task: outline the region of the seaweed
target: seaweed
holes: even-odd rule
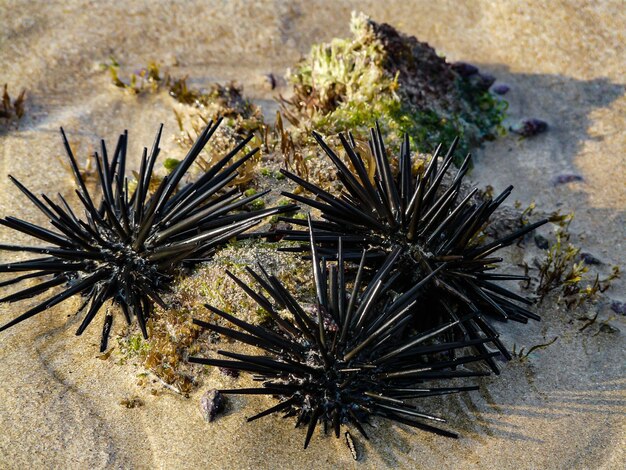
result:
[[[26,90],[22,89],[17,97],[12,100],[8,91],[8,84],[5,83],[3,90],[2,101],[0,109],[0,119],[4,119],[6,123],[12,120],[19,121],[24,116],[25,112]]]
[[[590,279],[586,275],[591,270],[580,255],[581,249],[570,242],[569,224],[573,218],[573,214],[569,214],[567,221],[555,233],[555,241],[550,244],[545,257],[539,266],[539,275],[538,284],[535,290],[541,302],[551,292],[558,291],[558,301],[564,303],[569,308],[576,308],[588,302],[592,302],[602,293],[608,290],[613,280],[619,278],[621,274],[618,266],[613,266],[610,274],[601,279],[598,272]]]
[[[526,360],[530,355],[532,353],[537,350],[544,349],[552,345],[558,340],[558,335],[551,340],[546,343],[538,344],[531,346],[526,352],[523,346],[518,352],[516,349],[516,345],[514,344],[512,352],[512,356],[517,358],[522,361]]]

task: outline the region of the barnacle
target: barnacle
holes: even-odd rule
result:
[[[78,186],[76,193],[81,204],[76,210],[60,195],[57,203],[44,194],[39,198],[12,176],[12,183],[46,216],[53,228],[45,228],[14,217],[0,218],[0,224],[49,244],[45,246],[0,245],[0,250],[40,254],[44,257],[0,265],[0,273],[27,273],[2,282],[4,286],[35,278],[36,284],[4,297],[0,302],[14,302],[45,293],[59,286],[64,288],[0,327],[0,332],[78,294],[86,298],[78,312],[88,309],[77,331],[79,336],[91,322],[102,306],[110,300],[120,306],[128,323],[134,315],[145,339],[148,334],[146,326],[154,302],[165,307],[162,293],[168,291],[176,267],[197,263],[209,257],[216,248],[261,222],[264,217],[291,210],[289,206],[248,211],[238,211],[263,196],[265,191],[247,197],[228,185],[237,177],[237,170],[255,155],[256,148],[234,162],[236,157],[252,137],[245,139],[193,183],[181,183],[189,169],[220,124],[221,119],[206,126],[181,163],[152,190],[153,170],[160,151],[161,125],[150,153],[144,148],[136,188],[131,192],[125,174],[128,133],[121,134],[111,159],[103,140],[101,154],[94,155],[97,168],[99,202],[87,187],[65,135],[61,129],[64,146]],[[105,349],[113,317],[107,313],[104,322],[101,349]]]
[[[494,199],[487,197],[480,201],[476,199],[477,188],[465,194],[461,183],[469,168],[471,155],[467,156],[451,181],[444,184],[444,179],[453,161],[457,139],[451,146],[444,157],[440,160],[441,144],[437,149],[426,168],[414,175],[408,135],[404,136],[395,176],[379,128],[370,131],[369,152],[374,158],[368,169],[352,135],[339,137],[351,166],[346,165],[317,133],[314,137],[336,167],[337,175],[343,186],[343,193],[338,197],[286,170],[282,170],[286,176],[314,195],[310,196],[284,192],[285,196],[320,211],[323,220],[313,221],[313,228],[320,232],[317,238],[323,244],[319,251],[323,256],[337,258],[338,239],[343,239],[345,259],[357,260],[363,248],[370,248],[369,265],[380,265],[395,248],[401,249],[402,281],[410,286],[435,273],[431,288],[423,296],[435,312],[442,312],[441,318],[433,314],[424,316],[425,320],[441,321],[456,320],[466,312],[474,312],[476,316],[462,325],[463,336],[475,340],[481,331],[489,337],[494,337],[494,343],[507,359],[510,355],[483,314],[502,320],[524,321],[540,318],[520,304],[532,304],[529,300],[496,283],[505,280],[526,280],[527,276],[492,272],[501,259],[492,254],[548,221],[544,220],[529,224],[506,236],[487,242],[483,241],[482,232],[494,212],[512,191],[511,185]],[[283,232],[287,240],[308,241],[307,231],[291,229]],[[286,220],[295,225],[307,225],[304,221],[292,218]],[[487,359],[494,372],[499,372],[494,360]],[[290,249],[308,252],[308,245]],[[485,354],[485,345],[478,345],[479,349]]]
[[[365,249],[362,254],[355,281],[350,289],[347,280],[341,238],[339,244],[337,263],[330,265],[317,252],[315,240],[316,232],[310,227],[310,245],[312,252],[312,276],[315,282],[316,298],[313,309],[308,309],[297,301],[278,279],[259,266],[260,274],[247,267],[248,274],[270,295],[271,299],[230,273],[231,278],[272,318],[273,328],[250,324],[212,306],[206,305],[213,313],[235,325],[238,329],[196,320],[196,324],[240,342],[260,348],[265,354],[249,355],[226,351],[217,352],[227,359],[190,357],[191,362],[243,371],[253,374],[255,380],[262,382],[259,387],[219,390],[225,394],[271,395],[279,398],[279,403],[247,419],[252,421],[276,412],[297,417],[296,426],[307,424],[305,443],[306,448],[318,423],[322,423],[325,430],[332,427],[337,438],[342,424],[351,424],[367,438],[364,427],[374,415],[448,437],[458,437],[455,433],[435,426],[446,420],[423,411],[412,403],[414,398],[475,390],[474,386],[439,387],[430,383],[442,379],[488,375],[481,367],[464,368],[463,365],[482,361],[486,356],[471,353],[454,358],[454,351],[464,354],[470,345],[490,342],[492,338],[450,342],[445,334],[469,318],[456,320],[429,330],[415,330],[412,326],[412,316],[420,314],[419,293],[431,283],[437,273],[432,273],[403,294],[392,292],[393,278],[399,275],[397,271],[400,248],[394,249],[368,284],[364,282]],[[283,309],[289,312],[293,321],[280,313]]]

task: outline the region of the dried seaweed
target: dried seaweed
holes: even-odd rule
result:
[[[4,119],[7,121],[14,120],[16,121],[21,119],[25,113],[26,90],[22,89],[17,98],[12,100],[8,91],[8,84],[4,84],[2,100],[0,111],[0,119]]]

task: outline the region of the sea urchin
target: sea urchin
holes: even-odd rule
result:
[[[456,329],[471,340],[479,338],[478,330],[494,340],[497,347],[508,360],[511,356],[484,317],[483,313],[502,321],[511,320],[525,323],[530,318],[539,320],[538,316],[520,304],[531,304],[529,300],[495,283],[506,280],[528,280],[526,276],[492,272],[501,259],[493,256],[494,252],[508,245],[547,221],[543,220],[530,224],[508,235],[487,243],[481,242],[481,234],[494,212],[512,191],[512,185],[494,199],[476,200],[477,188],[463,194],[462,181],[469,168],[471,155],[467,156],[451,181],[444,183],[444,179],[452,164],[457,141],[456,139],[440,162],[440,144],[424,171],[415,171],[410,151],[409,138],[405,135],[397,165],[398,169],[395,176],[378,126],[370,131],[369,152],[374,162],[366,166],[353,137],[339,136],[350,166],[343,162],[318,134],[312,134],[337,169],[337,175],[344,188],[343,194],[338,197],[286,170],[281,170],[286,176],[315,195],[311,197],[284,192],[286,196],[320,211],[323,221],[313,221],[313,228],[319,231],[318,240],[321,244],[320,255],[337,259],[338,239],[343,239],[345,259],[357,260],[363,248],[371,250],[369,265],[380,265],[396,248],[402,252],[399,266],[406,289],[433,275],[432,288],[422,294],[422,301],[430,305],[433,312],[441,312],[442,321],[456,320],[467,312],[474,312],[474,317]],[[285,240],[308,241],[307,231],[285,230]],[[285,219],[294,225],[306,225],[303,220]],[[307,245],[287,250],[309,252]],[[499,373],[494,360],[487,361],[494,372]],[[478,345],[482,354],[486,353],[485,345]],[[433,320],[432,314],[424,318]]]
[[[196,320],[197,325],[266,351],[264,355],[248,355],[225,351],[217,352],[228,359],[189,357],[190,362],[229,368],[254,374],[254,379],[263,383],[260,387],[220,390],[224,394],[274,395],[281,401],[247,420],[251,421],[280,411],[287,416],[297,416],[296,426],[307,424],[305,443],[306,448],[318,423],[322,423],[325,431],[331,426],[338,438],[342,424],[352,424],[367,438],[364,426],[372,416],[378,416],[448,437],[458,437],[454,433],[432,425],[446,420],[422,411],[412,403],[412,399],[428,396],[475,390],[474,386],[435,387],[424,383],[444,379],[488,375],[488,371],[463,369],[461,365],[484,360],[485,356],[470,354],[451,359],[448,353],[454,350],[466,352],[467,346],[492,342],[492,337],[463,342],[448,342],[445,334],[467,318],[442,325],[427,331],[417,331],[412,328],[412,317],[421,312],[418,303],[419,292],[431,283],[436,273],[432,273],[406,292],[399,294],[392,291],[400,250],[394,249],[367,285],[363,283],[365,251],[351,289],[346,281],[342,244],[340,238],[337,263],[330,265],[319,257],[311,228],[312,268],[316,291],[316,300],[312,312],[297,301],[277,278],[260,267],[260,274],[247,267],[247,272],[270,295],[274,302],[229,272],[230,277],[273,319],[274,328],[250,324],[212,306],[206,307],[220,317],[235,325],[236,329]],[[293,322],[277,312],[285,308],[292,316]]]
[[[187,172],[220,124],[220,119],[206,127],[180,164],[152,190],[154,166],[160,151],[161,125],[150,153],[144,148],[135,190],[131,191],[125,174],[127,143],[127,133],[121,134],[111,160],[103,140],[100,154],[95,154],[101,200],[96,201],[82,176],[65,134],[61,128],[64,146],[78,187],[76,194],[81,204],[80,210],[74,210],[62,196],[55,202],[45,194],[38,198],[16,179],[10,176],[11,180],[48,219],[53,230],[12,217],[0,218],[0,224],[49,244],[45,247],[0,244],[0,250],[40,254],[44,257],[0,265],[0,273],[26,273],[1,283],[4,287],[35,277],[38,281],[35,285],[4,297],[0,302],[14,302],[45,293],[58,286],[65,286],[62,290],[0,327],[0,332],[78,294],[86,298],[79,311],[89,307],[77,331],[79,336],[109,299],[121,307],[127,322],[135,316],[145,339],[147,335],[146,323],[154,303],[165,306],[161,294],[168,289],[175,267],[204,260],[217,247],[259,223],[266,216],[290,210],[289,206],[252,211],[235,212],[266,193],[261,192],[244,198],[239,189],[227,187],[237,175],[237,169],[256,153],[256,148],[233,163],[234,158],[249,142],[251,137],[245,139],[194,182],[179,186]],[[101,349],[105,349],[113,318],[108,313],[104,321]]]

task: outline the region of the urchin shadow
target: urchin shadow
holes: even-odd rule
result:
[[[517,189],[523,189],[527,182],[531,187],[539,184],[552,185],[552,179],[560,173],[577,172],[575,160],[582,150],[585,143],[591,141],[601,141],[604,137],[591,135],[590,129],[594,123],[592,116],[593,112],[607,107],[626,94],[626,83],[615,83],[605,77],[588,80],[582,80],[557,74],[512,73],[507,65],[499,64],[477,64],[483,72],[491,73],[497,77],[497,84],[507,84],[512,89],[503,97],[509,104],[505,126],[508,127],[523,119],[536,118],[546,121],[548,125],[547,132],[532,137],[522,138],[512,133],[483,145],[476,163],[475,173],[480,174],[481,167],[494,167],[520,179]],[[540,182],[526,171],[529,162],[524,158],[531,155],[537,157],[537,164],[541,166]]]
[[[496,84],[508,84],[511,90],[503,97],[509,104],[507,123],[510,124],[519,119],[530,118],[538,118],[548,121],[549,128],[545,136],[526,139],[530,147],[540,146],[546,137],[559,142],[559,152],[550,163],[567,163],[571,164],[585,142],[591,140],[598,140],[603,138],[591,136],[588,131],[593,122],[590,117],[595,110],[607,107],[626,93],[626,83],[614,83],[607,76],[588,80],[581,80],[559,74],[512,73],[508,66],[503,64],[476,64],[482,72],[488,72],[497,77]],[[484,145],[490,147],[506,140],[506,137]]]
[[[574,413],[584,416],[595,416],[599,413],[617,418],[626,416],[624,409],[626,401],[623,397],[626,384],[622,378],[608,376],[600,383],[586,383],[579,381],[570,381],[562,386],[545,386],[537,387],[534,383],[533,367],[530,362],[514,359],[503,371],[503,377],[492,376],[478,379],[480,390],[468,393],[419,399],[419,406],[433,414],[449,417],[446,428],[459,433],[459,445],[465,441],[468,445],[459,447],[459,453],[467,452],[467,446],[479,446],[492,439],[511,442],[520,441],[532,446],[544,444],[544,440],[539,436],[534,427],[516,421],[528,419],[545,422],[568,418]],[[446,438],[425,433],[400,424],[377,419],[373,421],[374,427],[368,426],[367,430],[370,435],[370,442],[366,447],[360,436],[358,442],[361,448],[361,462],[375,456],[394,468],[403,463],[398,457],[417,445],[431,453],[439,451],[436,444]],[[445,450],[441,450],[441,458],[446,459]],[[517,390],[508,394],[507,390]],[[508,383],[502,383],[505,378]]]
[[[504,64],[477,64],[483,72],[491,73],[497,77],[497,84],[507,84],[511,89],[504,97],[510,104],[507,114],[506,127],[526,118],[537,118],[548,122],[548,132],[524,139],[512,133],[485,144],[479,149],[471,178],[482,184],[494,184],[494,175],[498,176],[501,185],[514,184],[513,198],[528,202],[535,201],[546,211],[560,209],[562,213],[576,212],[577,216],[572,228],[575,232],[580,226],[588,235],[584,243],[585,251],[608,251],[611,259],[606,259],[602,274],[608,274],[611,264],[626,265],[626,252],[612,249],[605,239],[619,233],[626,222],[626,209],[609,203],[610,191],[600,186],[606,181],[616,191],[620,183],[608,175],[594,185],[593,191],[607,194],[602,196],[611,207],[599,207],[591,199],[593,193],[584,189],[591,182],[587,180],[557,185],[555,180],[561,176],[586,177],[577,160],[585,151],[585,144],[611,139],[611,135],[601,130],[602,135],[594,135],[593,127],[599,125],[593,113],[610,107],[626,94],[626,83],[616,83],[605,77],[583,80],[556,74],[515,73]],[[617,279],[614,284],[614,292],[626,286],[626,279]],[[606,165],[606,159],[600,160],[602,148],[598,148],[598,165]],[[617,115],[618,111],[612,109],[611,114]],[[603,171],[612,172],[610,166]]]

